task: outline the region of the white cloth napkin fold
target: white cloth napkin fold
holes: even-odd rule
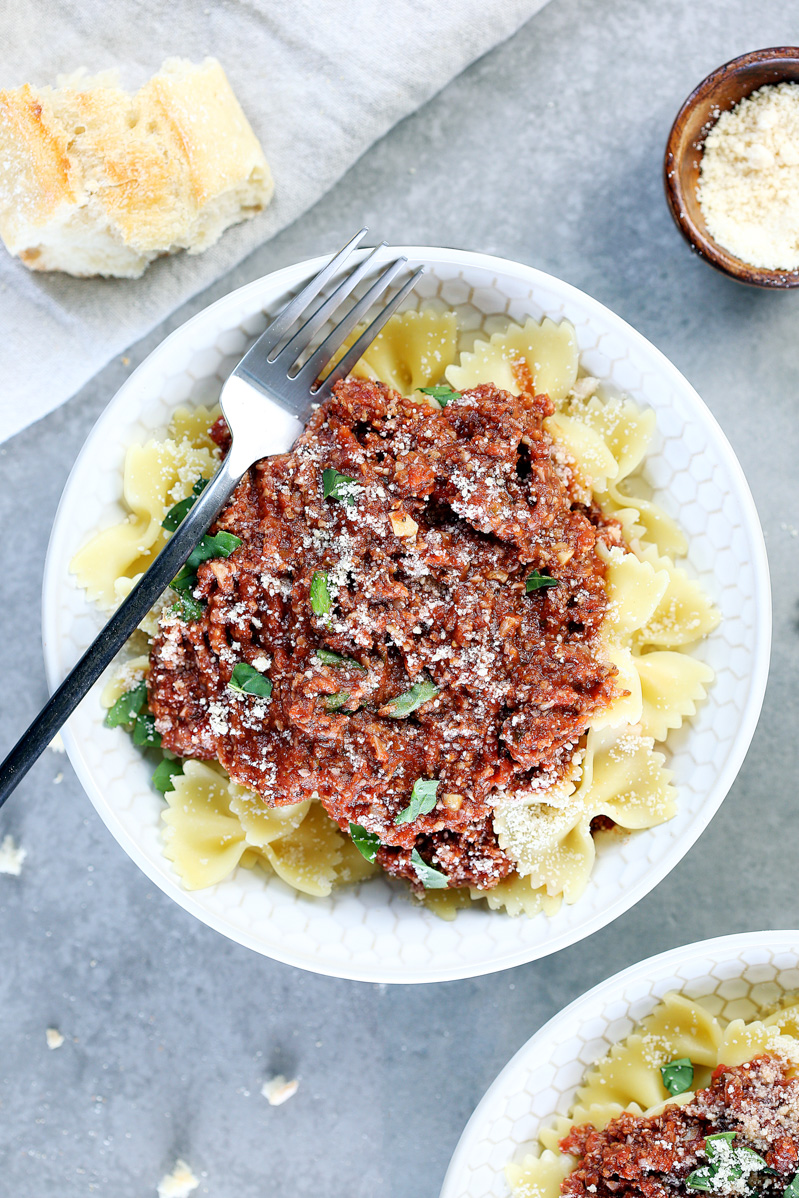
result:
[[[56,76],[85,66],[91,73],[119,65],[124,87],[138,87],[172,54],[199,61],[210,53],[220,60],[268,158],[276,181],[276,197],[265,213],[226,232],[215,246],[199,257],[182,254],[155,262],[139,280],[73,279],[64,275],[31,273],[0,246],[0,440],[4,440],[64,402],[107,362],[316,202],[371,144],[400,119],[425,102],[471,62],[514,32],[547,0],[204,0],[28,0],[7,5],[0,19],[1,86],[55,84]]]

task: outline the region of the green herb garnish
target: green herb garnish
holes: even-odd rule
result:
[[[165,758],[157,767],[152,777],[152,783],[155,789],[162,793],[166,793],[175,789],[173,781],[174,776],[183,774],[183,764],[182,760],[176,759],[174,760]]]
[[[379,839],[377,835],[368,831],[358,824],[350,823],[349,826],[350,835],[353,843],[360,853],[368,862],[373,863],[380,845]]]
[[[155,718],[147,709],[147,691],[146,682],[142,681],[119,698],[109,710],[105,718],[105,725],[110,728],[125,726],[132,735],[133,743],[138,746],[149,747],[160,747],[161,737],[155,726]]]
[[[147,701],[147,690],[146,683],[142,681],[130,690],[124,693],[107,712],[104,722],[106,727],[113,728],[123,725],[132,725]]]
[[[395,826],[413,822],[421,815],[430,813],[435,808],[437,789],[441,782],[437,779],[417,779],[414,784],[411,795],[410,803],[394,818]]]
[[[715,1188],[715,1180],[718,1174],[723,1171],[724,1179],[724,1188],[728,1190],[728,1182],[741,1178],[745,1172],[767,1171],[768,1167],[764,1159],[747,1146],[734,1146],[735,1132],[714,1133],[706,1138],[704,1148],[709,1164],[693,1171],[686,1179],[686,1184],[691,1188],[703,1191],[709,1191]]]
[[[355,506],[357,491],[353,490],[358,486],[354,479],[339,472],[332,467],[324,470],[322,475],[323,487],[323,499],[333,498],[348,506]]]
[[[660,1067],[664,1086],[673,1097],[689,1090],[693,1084],[694,1074],[694,1067],[689,1058],[678,1058]]]
[[[176,615],[185,622],[189,622],[201,618],[204,611],[204,604],[200,601],[194,598],[192,594],[187,591],[180,595],[178,601],[170,607],[170,612]]]
[[[316,650],[316,657],[325,664],[339,668],[348,667],[355,668],[363,672],[367,672],[366,668],[359,662],[352,658],[341,655],[333,651],[324,648]]]
[[[202,477],[197,479],[189,496],[175,504],[167,513],[162,523],[162,527],[169,531],[175,531],[195,503],[197,498],[208,484],[208,480]]]
[[[452,389],[449,385],[437,385],[437,386],[417,388],[422,393],[431,396],[444,408],[450,400],[461,399],[461,393]]]
[[[317,571],[313,575],[310,588],[310,598],[312,609],[316,615],[327,615],[331,610],[332,606],[326,573]]]
[[[426,889],[439,889],[447,887],[449,880],[447,876],[424,861],[415,847],[411,854],[411,862],[419,880]]]
[[[351,697],[351,693],[347,691],[340,691],[333,694],[325,696],[323,703],[324,707],[327,712],[334,712],[341,709]]]
[[[188,558],[186,564],[191,569],[196,570],[203,561],[219,558],[228,558],[242,543],[241,538],[229,532],[222,530],[215,534],[203,536]]]
[[[437,695],[439,690],[432,681],[424,680],[414,684],[411,688],[382,706],[379,710],[380,715],[396,719],[406,717],[422,705]]]
[[[799,1173],[797,1173],[789,1184],[785,1189],[783,1194],[783,1198],[799,1198]]]
[[[186,563],[180,570],[171,583],[172,588],[180,593],[189,592],[195,588],[197,578],[196,572],[190,568]]]
[[[715,1167],[707,1165],[699,1168],[691,1172],[686,1178],[686,1185],[693,1189],[704,1191],[710,1191],[713,1179],[717,1171]]]
[[[197,569],[203,561],[219,558],[227,558],[243,543],[239,537],[223,530],[211,536],[204,535],[171,583],[172,588],[180,593],[190,594],[195,588],[197,581]],[[182,608],[176,613],[185,619],[199,618],[202,609],[196,614],[185,616]],[[189,605],[184,609],[188,612],[197,612],[196,608]],[[174,604],[173,610],[179,606]]]
[[[529,594],[544,588],[549,588],[559,585],[559,580],[545,574],[541,573],[535,568],[528,577],[525,586],[525,592]]]
[[[161,747],[161,736],[158,732],[155,725],[155,717],[149,712],[139,714],[134,725],[132,738],[135,745],[146,747]]]
[[[253,666],[245,662],[239,662],[234,666],[228,686],[236,692],[254,695],[268,699],[272,693],[272,681]]]

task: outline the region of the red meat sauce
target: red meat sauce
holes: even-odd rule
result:
[[[167,615],[152,648],[148,699],[166,748],[186,757],[217,758],[234,779],[278,806],[317,796],[342,829],[355,822],[380,838],[379,864],[416,884],[412,849],[449,878],[449,885],[491,888],[514,867],[497,843],[490,816],[494,799],[536,794],[564,776],[591,716],[614,697],[614,669],[595,655],[597,634],[608,604],[598,541],[620,543],[619,525],[580,503],[568,464],[542,426],[553,404],[527,388],[519,397],[485,384],[441,406],[402,397],[381,384],[351,378],[337,384],[289,453],[262,460],[250,470],[215,526],[242,538],[233,556],[201,564],[195,595],[206,603],[202,617],[188,623]],[[227,686],[235,664],[244,661],[267,673],[273,687],[270,700],[236,693]],[[396,824],[417,779],[437,779],[436,807],[408,823]],[[391,718],[387,704],[424,679],[434,682],[439,692],[405,718]],[[333,609],[327,615],[314,614],[309,591],[316,573],[325,573]],[[354,481],[342,499],[323,498],[323,471],[332,467]],[[533,568],[558,579],[558,586],[526,594],[524,585]],[[343,666],[328,665],[315,655],[322,648],[352,660]],[[224,447],[228,431],[220,425],[214,433]],[[333,694],[341,707],[328,711]]]
[[[745,1176],[717,1176],[710,1193],[734,1195],[769,1195],[780,1198],[799,1168],[799,1080],[789,1076],[789,1063],[778,1057],[762,1055],[740,1066],[718,1066],[707,1089],[699,1090],[688,1105],[667,1105],[661,1114],[648,1118],[624,1112],[600,1132],[590,1124],[577,1125],[560,1144],[561,1150],[579,1158],[578,1167],[561,1183],[561,1193],[571,1198],[672,1198],[676,1195],[698,1198],[700,1191],[688,1185],[685,1178],[696,1169],[709,1165],[704,1149],[706,1137],[719,1132],[735,1132],[733,1146],[753,1149],[763,1160],[769,1171],[759,1165]]]

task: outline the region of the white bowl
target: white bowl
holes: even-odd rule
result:
[[[503,1171],[510,1160],[520,1161],[534,1146],[540,1128],[552,1123],[555,1116],[566,1115],[586,1069],[613,1044],[624,1038],[667,992],[675,990],[705,1001],[714,1014],[728,1020],[736,1018],[750,1019],[783,992],[799,989],[799,931],[774,931],[725,936],[684,946],[643,961],[601,982],[550,1020],[521,1048],[495,1080],[472,1115],[454,1152],[439,1198],[509,1198],[511,1192]]]
[[[417,304],[436,295],[458,310],[466,328],[491,330],[499,315],[568,318],[575,326],[584,367],[657,411],[658,435],[646,472],[664,509],[678,517],[690,540],[688,565],[721,608],[723,623],[698,650],[716,671],[716,680],[695,719],[668,740],[669,764],[680,790],[678,816],[663,826],[636,833],[601,850],[585,895],[553,917],[512,918],[475,907],[448,924],[411,902],[403,885],[378,879],[319,900],[305,897],[257,871],[242,870],[209,890],[187,893],[161,852],[159,830],[162,801],[149,784],[149,769],[123,732],[104,729],[98,684],[70,720],[64,735],[70,758],[95,807],[124,850],[176,902],[218,931],[268,956],[321,973],[371,981],[420,982],[473,976],[530,961],[571,944],[615,919],[651,890],[682,858],[712,818],[737,774],[757,722],[766,681],[770,638],[770,600],[766,554],[757,515],[742,470],[716,422],[689,384],[658,350],[610,311],[569,285],[529,267],[488,256],[448,249],[404,248],[411,262],[427,263],[428,271],[411,299]],[[54,688],[100,628],[104,621],[69,575],[69,560],[93,532],[120,519],[121,472],[127,447],[152,436],[179,403],[215,401],[223,380],[265,320],[325,262],[320,258],[276,272],[219,300],[169,336],[129,378],[95,425],[68,479],[51,534],[44,580],[44,648],[49,685]]]

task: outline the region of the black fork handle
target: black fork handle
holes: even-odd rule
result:
[[[0,766],[0,807],[3,804],[79,703],[122,647],[186,561],[192,551],[231,496],[242,475],[233,473],[229,465],[232,454],[228,454],[219,469],[165,546],[40,712]]]

